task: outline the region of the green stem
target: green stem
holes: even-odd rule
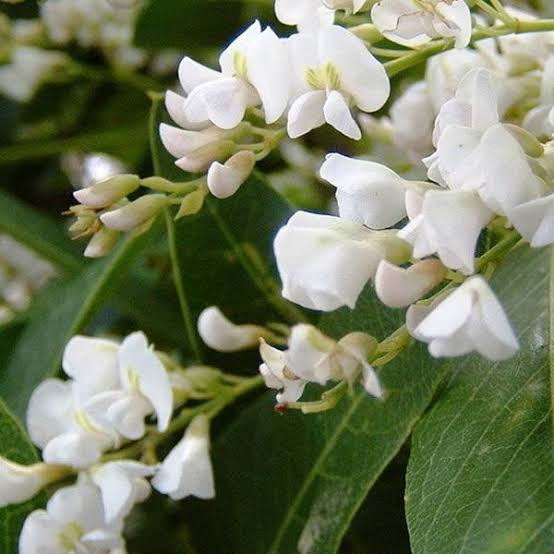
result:
[[[176,433],[182,432],[194,417],[201,414],[206,414],[211,420],[227,407],[241,397],[261,386],[264,382],[262,377],[258,375],[253,377],[244,379],[234,387],[221,390],[223,394],[216,398],[192,408],[184,409],[173,419],[165,432],[161,433],[154,431],[149,433],[142,439],[118,451],[107,454],[102,457],[102,462],[125,459],[134,459],[138,457],[146,450],[150,450],[156,447]]]
[[[169,251],[171,260],[174,284],[176,289],[182,314],[189,343],[196,361],[200,361],[202,357],[201,350],[196,330],[195,322],[192,317],[191,311],[183,284],[183,278],[179,258],[176,240],[175,224],[167,207],[164,211],[168,240]]]
[[[472,32],[471,43],[488,38],[502,36],[514,33],[518,34],[548,31],[554,30],[554,19],[547,19],[527,21],[518,20],[514,18],[510,24],[506,24],[485,28],[487,29],[477,29]],[[409,68],[414,66],[439,53],[451,49],[454,45],[454,40],[450,38],[446,39],[434,40],[416,51],[410,52],[401,58],[387,62],[384,65],[389,76],[393,76]]]

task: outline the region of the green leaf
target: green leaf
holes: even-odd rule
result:
[[[319,553],[335,553],[359,506],[383,470],[397,453],[430,402],[443,374],[442,370],[430,362],[423,346],[416,344],[382,369],[380,377],[387,392],[386,400],[381,402],[371,397],[359,386],[333,410],[316,415],[304,415],[292,411],[280,416],[273,412],[274,395],[269,393],[242,413],[222,437],[213,451],[217,494],[214,502],[195,505],[193,511],[202,513],[195,526],[200,551],[230,551],[236,554]],[[355,330],[366,331],[382,339],[400,325],[404,314],[383,307],[368,287],[354,311],[345,309],[323,317],[321,328],[336,338]],[[213,530],[208,537],[202,532],[208,522]]]
[[[0,401],[0,455],[18,463],[29,464],[39,461],[36,452],[20,423],[9,411],[4,403]],[[42,494],[24,504],[13,505],[0,509],[0,552],[7,553],[16,552],[20,529],[26,516],[34,509],[40,506],[43,499]]]
[[[107,259],[92,264],[81,274],[71,280],[59,283],[51,288],[39,298],[34,310],[34,316],[22,333],[6,369],[0,373],[0,394],[3,399],[17,415],[22,416],[25,412],[28,400],[33,390],[41,380],[58,372],[63,350],[68,340],[75,334],[83,330],[97,311],[113,291],[124,279],[130,263],[149,241],[149,233],[141,236],[127,240]]]
[[[15,239],[34,251],[39,255],[65,271],[74,272],[82,268],[84,264],[79,253],[79,247],[69,239],[63,227],[57,224],[47,216],[41,213],[0,189],[0,230],[10,235]]]
[[[154,49],[165,48],[176,48],[180,50],[189,50],[204,47],[213,47],[232,38],[233,34],[240,22],[242,4],[240,0],[150,0],[142,10],[136,24],[134,41],[137,46]]]
[[[537,251],[526,247],[516,250],[495,274],[492,284],[517,332],[521,343],[521,352],[508,362],[492,363],[476,356],[453,360],[446,365],[452,374],[447,387],[431,411],[417,426],[414,432],[407,484],[407,513],[413,551],[417,554],[454,553],[523,554],[551,552],[554,544],[554,461],[552,445],[550,370],[553,344],[551,333],[554,299],[550,274],[550,252],[546,249]]]

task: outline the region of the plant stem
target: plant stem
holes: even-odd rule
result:
[[[196,361],[200,361],[202,357],[201,350],[196,330],[195,323],[193,320],[185,290],[183,284],[183,279],[176,242],[175,224],[167,207],[164,211],[170,257],[172,265],[173,279],[177,293],[186,331],[190,345]]]
[[[475,42],[486,38],[502,36],[514,33],[515,34],[529,33],[554,30],[554,19],[548,19],[525,21],[514,18],[510,24],[499,25],[482,29],[477,29],[472,32],[471,42]],[[411,52],[400,58],[385,63],[384,65],[387,72],[390,77],[418,64],[439,53],[451,49],[454,45],[454,40],[450,38],[432,41],[418,50]]]
[[[107,454],[102,457],[102,462],[125,459],[133,459],[139,457],[145,450],[154,448],[176,433],[181,432],[190,422],[194,417],[201,414],[206,414],[211,420],[227,407],[241,397],[261,386],[264,382],[262,377],[258,375],[253,377],[244,379],[238,384],[232,387],[222,389],[222,394],[214,399],[199,405],[192,408],[183,409],[172,421],[165,432],[161,433],[153,430],[140,440],[118,451]]]

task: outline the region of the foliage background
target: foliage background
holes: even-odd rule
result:
[[[525,345],[520,356],[499,368],[474,357],[445,363],[432,363],[423,347],[411,347],[380,374],[390,395],[383,405],[359,391],[330,413],[308,417],[293,413],[281,417],[272,411],[272,393],[254,396],[221,415],[214,431],[214,461],[218,496],[214,502],[191,500],[175,503],[155,495],[136,509],[127,529],[131,553],[176,552],[287,553],[297,551],[320,553],[334,552],[383,554],[472,552],[544,554],[554,542],[554,494],[549,395],[551,300],[549,253],[515,254],[495,275],[495,286]],[[61,214],[71,203],[71,185],[60,167],[59,155],[71,149],[108,152],[125,161],[133,173],[174,177],[176,169],[154,138],[155,167],[150,154],[149,99],[144,92],[126,84],[78,81],[47,86],[28,106],[0,98],[0,227],[59,266],[59,276],[18,319],[0,332],[0,407],[0,454],[25,462],[37,458],[16,417],[22,418],[30,392],[42,378],[57,373],[63,345],[74,332],[121,333],[141,327],[157,345],[190,360],[198,339],[184,329],[171,277],[165,232],[158,226],[140,238],[125,242],[108,259],[89,263],[80,256],[80,246],[68,240]],[[206,306],[217,303],[230,318],[240,322],[278,320],[274,303],[257,290],[273,271],[271,238],[293,208],[268,185],[264,172],[276,173],[284,164],[277,154],[231,200],[210,202],[201,214],[182,220],[176,227],[178,254],[192,319]],[[271,0],[152,0],[142,12],[134,42],[148,49],[176,48],[197,59],[214,62],[219,49],[254,16],[279,28],[273,17]],[[342,310],[322,318],[321,329],[337,338],[354,328],[383,338],[403,322],[403,313],[382,308],[368,287],[355,310]],[[1,552],[13,552],[22,514],[29,506],[0,510]],[[204,361],[240,372],[255,372],[256,354],[217,355],[199,347]],[[291,190],[287,197],[299,205],[320,206],[328,192],[313,182],[317,194],[306,198]],[[316,133],[318,147],[346,151],[351,148],[331,133]],[[0,5],[10,17],[34,17],[36,4]],[[70,54],[92,65],[102,63],[93,55],[73,49]],[[255,248],[264,266],[252,265],[246,253]],[[153,125],[166,116],[161,108],[155,111]],[[291,183],[306,176],[285,176]]]

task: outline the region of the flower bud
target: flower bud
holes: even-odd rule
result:
[[[233,352],[243,350],[257,346],[259,341],[260,337],[268,338],[271,336],[271,332],[262,327],[254,325],[237,325],[228,320],[218,307],[213,306],[203,310],[198,319],[197,326],[199,334],[206,345],[215,350],[222,352]]]
[[[106,212],[99,217],[107,228],[123,231],[130,231],[148,222],[158,214],[162,209],[168,205],[168,199],[166,195],[162,194],[147,194],[128,204],[120,208]]]
[[[197,213],[202,209],[204,202],[205,197],[207,196],[208,190],[205,185],[200,187],[196,190],[188,194],[184,197],[182,201],[178,212],[175,219],[179,219],[182,217],[189,215],[193,215]]]
[[[137,175],[125,174],[109,177],[100,181],[89,187],[78,190],[73,193],[74,197],[83,205],[97,209],[110,206],[124,197],[133,192],[140,186],[140,179]]]
[[[445,277],[446,269],[438,259],[428,259],[419,262],[406,269],[401,268],[384,260],[379,265],[374,279],[377,296],[387,306],[397,308],[408,306],[418,300],[440,283]]]
[[[209,431],[209,420],[206,415],[202,414],[195,417],[189,425],[182,439],[171,451],[162,463],[159,470],[152,480],[152,486],[160,492],[168,495],[175,500],[179,500],[191,495],[203,499],[213,498],[215,494],[213,471],[209,453],[210,442]]]
[[[518,142],[525,154],[533,158],[539,158],[544,154],[545,150],[543,145],[537,138],[524,128],[513,124],[504,124],[504,126]]]
[[[177,160],[175,163],[179,168],[192,173],[200,173],[206,171],[214,161],[226,159],[233,154],[236,148],[235,143],[228,140],[211,143],[194,150]]]
[[[100,229],[100,224],[96,212],[89,208],[79,205],[77,206],[73,206],[65,213],[74,215],[76,219],[69,228],[69,233],[73,239],[92,235]]]
[[[207,178],[208,187],[211,193],[216,197],[222,199],[232,196],[246,180],[250,175],[255,166],[256,160],[254,153],[249,151],[239,151],[228,159],[225,163],[215,162],[211,165],[208,171]]]
[[[97,233],[95,233],[89,242],[84,252],[84,257],[95,258],[99,258],[107,255],[112,251],[116,244],[119,236],[119,232],[103,226]]]
[[[41,463],[28,466],[20,465],[4,458],[0,457],[0,508],[10,505],[24,502],[35,496],[44,486],[55,481],[59,480],[69,474],[71,470],[65,466],[51,465]]]

